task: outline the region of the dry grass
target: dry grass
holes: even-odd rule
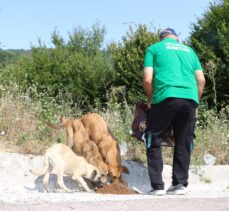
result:
[[[229,112],[229,108],[224,108],[226,109],[222,110],[219,116],[216,115],[214,111],[206,111],[205,113],[206,119],[204,123],[204,125],[197,121],[196,138],[195,145],[193,153],[193,157],[192,161],[195,163],[203,163],[203,159],[204,155],[208,153],[216,157],[216,163],[219,164],[229,164]]]
[[[29,97],[29,93],[27,94],[21,94],[18,87],[4,89],[0,87],[0,92],[1,96],[0,101],[0,133],[3,133],[0,136],[0,149],[12,152],[17,152],[33,154],[39,154],[43,153],[48,146],[55,142],[62,142],[64,139],[64,132],[60,130],[55,130],[48,128],[44,120],[47,121],[47,118],[45,119],[50,112],[49,109],[42,107],[42,104],[38,101],[33,100]],[[58,113],[52,117],[57,120],[59,117]],[[52,108],[52,105],[49,106]],[[44,113],[47,112],[48,114]]]
[[[44,121],[58,122],[61,115],[68,117],[76,117],[81,115],[81,112],[75,108],[74,109],[69,106],[73,103],[63,98],[62,103],[57,103],[52,98],[44,101],[45,97],[37,99],[43,99],[43,101],[35,100],[30,99],[29,94],[23,94],[15,87],[7,90],[0,87],[0,151],[2,150],[34,154],[40,154],[44,152],[47,147],[56,142],[63,142],[65,138],[65,134],[63,130],[55,130],[47,127]],[[216,164],[229,164],[229,125],[228,118],[229,110],[225,109],[218,117],[213,110],[205,112],[205,121],[197,124],[195,145],[192,156],[192,164],[203,164],[203,160],[204,154],[209,153],[216,157]],[[144,145],[138,141],[130,137],[129,132],[133,118],[133,108],[131,108],[126,104],[122,105],[113,103],[105,110],[93,110],[103,116],[120,143],[122,142],[126,142],[128,147],[128,151],[125,158],[133,160],[137,160],[142,162],[146,162],[146,155]],[[171,164],[172,160],[173,148],[167,147],[163,147],[163,156],[165,164]],[[3,135],[5,131],[7,133]]]

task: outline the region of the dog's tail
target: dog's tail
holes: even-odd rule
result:
[[[49,169],[50,167],[49,158],[47,154],[45,154],[44,161],[43,169],[39,171],[32,169],[29,170],[32,174],[40,176],[44,175]]]
[[[44,122],[48,125],[47,126],[52,128],[58,130],[63,128],[63,126],[64,125],[60,124],[61,125],[55,124]]]
[[[65,125],[65,123],[68,121],[63,117],[61,117],[60,120],[60,124],[53,124],[48,122],[44,122],[48,125],[47,126],[57,130],[61,129],[66,126]]]

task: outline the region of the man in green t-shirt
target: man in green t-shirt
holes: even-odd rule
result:
[[[191,152],[193,143],[195,127],[196,113],[196,109],[203,92],[205,83],[205,79],[201,65],[197,56],[193,49],[185,45],[178,42],[178,36],[172,28],[168,28],[160,33],[160,41],[148,47],[145,54],[144,63],[143,87],[148,99],[147,105],[149,109],[147,124],[146,137],[147,159],[149,173],[152,189],[149,193],[154,195],[175,194],[184,194],[188,183],[188,173],[189,169]],[[162,137],[172,129],[175,139],[175,144],[173,160],[172,181],[172,185],[168,188],[167,193],[164,189],[164,183],[162,178],[163,162],[161,148]]]

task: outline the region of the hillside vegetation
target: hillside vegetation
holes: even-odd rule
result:
[[[144,53],[147,46],[158,41],[160,29],[152,31],[149,27],[143,24],[134,27],[130,26],[129,30],[120,43],[111,43],[104,47],[104,38],[106,30],[100,23],[96,23],[91,28],[86,30],[81,27],[75,28],[65,41],[57,31],[52,32],[51,41],[53,47],[47,47],[40,39],[37,46],[32,47],[29,51],[19,50],[0,50],[0,142],[21,152],[40,154],[53,142],[64,142],[64,131],[48,128],[45,122],[51,122],[58,123],[61,116],[72,117],[78,117],[87,112],[96,112],[101,114],[106,120],[120,142],[127,142],[129,150],[128,156],[132,159],[145,160],[145,150],[143,145],[129,136],[129,132],[133,115],[134,104],[138,100],[146,100],[142,87],[142,69]],[[217,158],[217,163],[224,164],[229,164],[229,45],[228,41],[229,27],[229,1],[225,0],[210,4],[207,12],[192,25],[192,33],[186,43],[196,50],[204,69],[207,81],[206,88],[198,112],[198,118],[195,145],[192,162],[202,163],[204,154],[209,153]],[[167,163],[171,162],[172,148],[163,148]]]

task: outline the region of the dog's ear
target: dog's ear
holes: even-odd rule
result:
[[[123,166],[121,166],[121,172],[127,174],[129,174],[129,171],[127,167]]]

